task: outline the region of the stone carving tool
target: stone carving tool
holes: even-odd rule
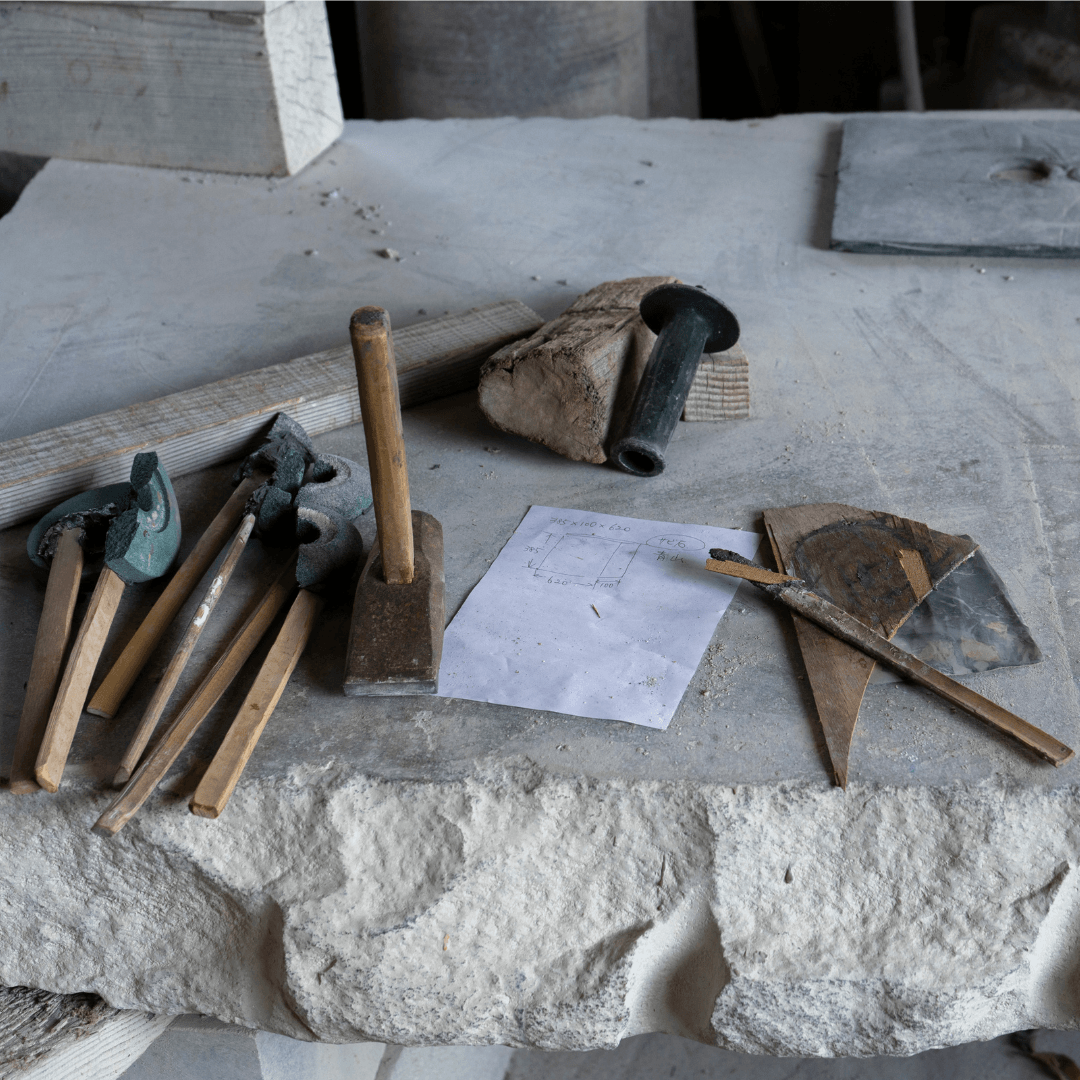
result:
[[[90,713],[107,718],[113,717],[154,650],[203,576],[218,556],[230,536],[234,535],[246,512],[249,499],[266,478],[260,473],[273,473],[299,452],[307,451],[313,460],[314,449],[304,429],[284,413],[279,413],[261,446],[244,460],[234,477],[236,488],[163,591],[94,694],[87,708]]]
[[[195,733],[239,673],[295,588],[295,554],[280,573],[255,610],[244,623],[181,711],[136,768],[128,783],[96,822],[93,831],[106,835],[114,835],[129,821],[165,776]]]
[[[680,417],[703,352],[713,353],[728,350],[738,341],[740,330],[735,316],[723,303],[700,288],[678,284],[664,284],[650,291],[642,298],[639,309],[643,321],[658,336],[638,386],[625,428],[611,449],[611,459],[624,471],[640,476],[658,476],[665,467],[664,452]]]
[[[10,791],[19,794],[41,790],[34,776],[34,764],[58,687],[63,659],[71,633],[73,614],[84,565],[84,546],[91,554],[103,550],[108,525],[127,503],[131,491],[130,484],[123,483],[83,493],[67,500],[44,516],[30,533],[27,544],[28,555],[35,565],[50,570],[11,768]]]
[[[315,449],[303,428],[284,414],[279,414],[264,444],[243,462],[234,478],[240,489],[250,492],[239,527],[224,557],[154,693],[125,751],[114,779],[114,786],[122,787],[127,783],[164,711],[197,642],[254,529],[265,540],[292,545],[295,515],[292,505],[295,495],[300,490],[308,463],[315,460]],[[272,469],[272,476],[252,491],[250,486],[256,476]]]
[[[975,553],[977,546],[971,539],[934,531],[921,522],[843,504],[827,503],[764,510],[764,523],[779,569],[806,582],[810,589],[891,639],[929,593]],[[863,652],[795,614],[793,622],[837,785],[846,787],[851,741],[865,690],[875,663]]]
[[[443,639],[445,603],[442,528],[431,515],[411,510],[403,433],[389,314],[381,307],[367,306],[354,311],[350,325],[378,534],[356,589],[343,689],[348,696],[436,693]]]
[[[1021,743],[1055,766],[1060,766],[1074,756],[1074,751],[1045,732],[965,686],[956,682],[893,644],[871,627],[807,588],[802,580],[767,570],[729,550],[717,548],[711,550],[706,569],[750,581],[769,596],[880,662]]]
[[[370,504],[361,467],[348,460],[328,455],[317,458],[313,470],[315,479],[300,490],[296,500],[296,528],[300,544],[295,577],[300,588],[283,625],[219,749],[189,802],[191,811],[198,816],[217,818],[225,807],[308,642],[312,630],[329,592],[339,588],[342,579],[350,575],[364,553],[361,538],[351,522]]]
[[[359,464],[331,455],[317,455],[312,470],[314,480],[300,489],[295,501],[295,532],[303,541],[256,610],[249,618],[175,720],[134,771],[128,783],[95,824],[96,832],[112,835],[125,825],[159,784],[215,704],[231,684],[298,583],[303,594],[321,583],[331,586],[342,571],[356,564],[362,553],[362,541],[349,522],[370,504]],[[262,695],[260,681],[267,685],[271,672],[283,673],[279,659],[291,660],[298,640],[313,609],[317,613],[322,599],[298,596],[278,638],[207,776],[212,780],[217,763],[228,776],[239,758],[233,755],[238,749],[243,756],[236,779],[281,693]],[[217,805],[218,794],[206,792],[206,777],[196,794],[203,791],[208,809]],[[268,705],[249,718],[251,704]],[[223,807],[236,782],[234,778],[219,805]]]
[[[149,581],[166,573],[176,555],[180,541],[180,520],[176,498],[166,472],[155,453],[136,454],[130,473],[129,503],[110,524],[106,536],[103,567],[72,650],[45,731],[34,768],[37,782],[48,791],[57,791],[74,734],[94,672],[126,584]]]

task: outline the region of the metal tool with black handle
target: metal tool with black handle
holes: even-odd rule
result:
[[[739,339],[740,329],[734,314],[720,301],[701,288],[679,284],[666,284],[649,291],[642,299],[638,309],[644,322],[658,336],[638,386],[628,419],[622,433],[612,447],[609,458],[622,470],[638,476],[655,476],[664,471],[665,451],[680,417],[703,353],[720,352],[731,348]]]

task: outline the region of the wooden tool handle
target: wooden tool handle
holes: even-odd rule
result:
[[[280,631],[233,723],[190,801],[190,810],[197,816],[217,818],[228,801],[307,643],[316,619],[324,604],[323,597],[301,588]]]
[[[10,790],[17,794],[34,792],[41,789],[34,776],[34,765],[57,690],[64,653],[70,638],[73,614],[83,567],[82,529],[75,528],[62,531],[51,565],[35,645],[10,773]]]
[[[249,513],[243,520],[220,566],[190,622],[183,638],[174,653],[123,755],[113,782],[115,787],[123,787],[130,778],[167,704],[205,626],[235,568],[251,534],[257,516]]]
[[[213,520],[163,591],[94,694],[87,708],[91,714],[109,718],[115,716],[122,702],[155,648],[200,580],[216,558],[243,516],[245,503],[264,477],[252,476],[242,481]]]
[[[134,772],[130,780],[94,825],[94,832],[105,835],[114,835],[130,820],[161,781],[204,720],[239,673],[295,587],[295,556],[281,572],[257,608],[245,622],[183,709]]]
[[[408,584],[414,579],[413,538],[409,487],[394,353],[388,312],[379,307],[369,306],[355,310],[349,323],[372,486],[373,501],[382,554],[383,577],[388,584]]]
[[[1050,735],[967,687],[951,679],[895,645],[867,625],[820,596],[793,582],[791,578],[768,571],[758,566],[726,560],[708,559],[706,565],[707,569],[752,581],[786,606],[909,679],[933,691],[946,700],[1015,739],[1058,767],[1074,756],[1073,750]]]
[[[58,693],[52,708],[36,761],[35,775],[40,786],[51,792],[57,791],[77,725],[88,694],[89,686],[125,587],[124,580],[106,566],[102,570],[71,652]]]

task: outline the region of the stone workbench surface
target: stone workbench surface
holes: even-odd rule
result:
[[[908,1053],[1030,1026],[1076,1026],[1080,988],[1080,766],[1047,767],[918,689],[896,684],[869,688],[856,732],[847,793],[834,789],[789,619],[744,585],[723,620],[668,732],[439,698],[346,699],[339,693],[348,607],[331,608],[299,666],[227,810],[216,822],[190,816],[185,803],[253,676],[227,697],[155,799],[113,840],[90,834],[118,758],[170,653],[165,647],[116,721],[83,719],[60,793],[18,797],[0,790],[0,983],[98,993],[120,1008],[205,1013],[301,1038],[582,1048],[611,1045],[632,1032],[669,1031],[743,1050],[788,1055]],[[471,394],[409,410],[404,419],[414,503],[445,527],[448,614],[456,610],[532,503],[755,530],[763,507],[832,500],[901,514],[979,540],[1046,656],[1041,665],[985,673],[969,683],[1074,746],[1080,745],[1078,572],[1080,327],[1073,262],[860,256],[827,252],[840,119],[805,115],[758,122],[494,120],[347,124],[344,138],[299,177],[282,181],[50,161],[0,225],[0,438],[9,438],[344,342],[353,308],[381,302],[397,325],[511,296],[549,317],[600,280],[669,273],[719,294],[739,316],[751,369],[751,420],[679,425],[663,476],[647,480],[567,460],[486,426]],[[24,525],[0,534],[0,762],[9,762],[43,589],[26,571]],[[198,675],[267,582],[274,555],[253,548],[188,669]],[[223,467],[177,482],[188,550],[230,488]],[[107,663],[155,592],[132,588],[106,652]],[[323,449],[365,461],[359,426],[319,437]]]

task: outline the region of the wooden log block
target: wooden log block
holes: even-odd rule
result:
[[[126,480],[134,452],[155,450],[173,478],[243,456],[254,449],[275,413],[285,410],[313,436],[362,420],[351,346],[346,345],[23,437],[0,443],[0,529],[44,513],[66,498],[81,491]],[[481,362],[495,350],[536,330],[543,320],[520,301],[504,299],[466,312],[425,321],[394,333],[402,408],[476,387]]]
[[[607,447],[617,436],[656,338],[638,315],[638,305],[645,293],[659,285],[679,281],[672,277],[643,277],[603,283],[579,297],[562,315],[540,327],[530,338],[503,347],[482,366],[479,395],[482,412],[495,427],[531,439],[571,459],[600,463],[607,461]],[[737,345],[729,352],[704,357],[687,399],[684,420],[744,419],[749,413],[748,363],[744,351]]]
[[[299,170],[342,134],[343,121],[325,6],[294,0],[243,0],[234,4],[1,3],[0,69],[3,73],[3,148],[26,154],[260,175],[289,175]]]

